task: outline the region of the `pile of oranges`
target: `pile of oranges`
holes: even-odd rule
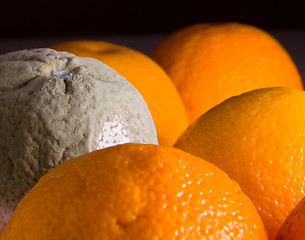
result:
[[[303,168],[305,161],[305,94],[301,77],[293,61],[281,44],[268,33],[253,26],[237,23],[209,24],[205,23],[185,27],[171,34],[158,44],[148,56],[127,47],[101,41],[76,41],[62,42],[48,47],[61,51],[66,51],[79,56],[96,58],[117,71],[137,88],[147,103],[157,129],[159,145],[129,143],[106,148],[79,156],[63,163],[46,174],[38,182],[21,200],[0,236],[0,240],[17,239],[136,239],[140,240],[167,239],[301,239],[305,232],[305,172]]]

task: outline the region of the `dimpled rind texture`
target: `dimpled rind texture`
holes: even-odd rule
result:
[[[158,144],[155,126],[146,104],[139,92],[124,78],[112,69],[101,62],[92,58],[77,57],[71,53],[59,52],[46,48],[24,50],[5,54],[0,56],[0,187],[0,205],[13,209],[22,196],[36,183],[39,178],[51,169],[68,159],[97,149],[128,142]]]
[[[252,202],[240,189],[237,183],[233,181],[220,169],[206,161],[174,148],[157,145],[127,143],[99,150],[68,160],[42,177],[38,182],[19,203],[9,222],[1,235],[1,240],[18,239],[21,235],[23,240],[53,239],[60,240],[84,239],[97,240],[105,239],[110,240],[158,240],[183,239],[187,240],[204,239],[223,239],[266,240],[267,236],[262,222]]]
[[[267,229],[270,240],[274,239],[280,227],[288,215],[295,206],[304,196],[305,186],[304,156],[305,142],[305,92],[300,90],[279,87],[254,90],[228,99],[205,113],[182,134],[174,146],[191,154],[201,157],[222,169],[233,179],[238,182],[241,188],[250,198],[256,207]]]
[[[184,103],[189,119],[189,123],[193,122],[208,110],[230,97],[252,90],[260,88],[281,86],[294,88],[304,90],[301,77],[295,64],[289,54],[277,40],[267,32],[254,26],[235,22],[228,22],[226,23],[201,23],[192,25],[179,29],[168,36],[153,49],[150,56],[163,67],[174,83]]]

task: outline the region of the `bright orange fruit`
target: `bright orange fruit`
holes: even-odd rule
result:
[[[295,205],[303,198],[305,187],[305,171],[302,167],[305,163],[305,92],[300,90],[285,88],[268,88],[255,90],[227,99],[204,114],[187,129],[177,141],[174,146],[204,159],[214,164],[226,172],[230,177],[238,182],[244,192],[250,197],[257,209],[265,225],[269,235],[269,239],[274,239],[279,228]]]
[[[148,106],[155,124],[158,136],[159,144],[171,146],[188,125],[188,121],[185,109],[179,93],[170,79],[163,69],[149,57],[137,51],[127,47],[103,41],[77,40],[57,43],[49,47],[58,51],[66,51],[82,57],[91,57],[101,61],[115,70],[129,81],[133,85],[135,86],[142,95]]]
[[[283,224],[282,225],[277,235],[276,240],[301,240],[305,238],[305,230],[304,226],[305,222],[305,196],[296,206],[290,213]]]
[[[14,239],[34,240],[39,239],[54,239],[58,240],[81,239],[125,239],[149,240],[158,239],[162,240],[175,239],[267,239],[267,235],[263,224],[252,202],[240,189],[237,183],[233,181],[220,169],[208,162],[172,147],[131,143],[107,148],[86,154],[67,161],[57,167],[42,177],[34,188],[33,187],[20,202],[3,232],[1,234],[1,240]]]
[[[228,98],[251,90],[267,87],[287,87],[299,89],[303,89],[302,81],[298,71],[293,61],[290,56],[280,43],[268,33],[253,26],[239,23],[229,23],[215,24],[204,23],[192,25],[178,30],[168,36],[156,46],[151,53],[151,57],[164,68],[176,86],[183,100],[188,116],[190,122],[192,122],[208,110]]]

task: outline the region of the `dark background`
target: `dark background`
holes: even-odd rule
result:
[[[141,34],[164,33],[171,32],[181,27],[195,23],[204,22],[215,22],[236,21],[255,25],[266,30],[287,29],[305,29],[304,4],[300,1],[240,1],[219,1],[215,0],[205,1],[149,1],[141,0],[134,1],[128,0],[124,1],[84,0],[78,1],[52,0],[54,1],[36,0],[0,0],[1,4],[0,22],[1,24],[0,38],[32,37],[65,36],[112,35],[127,34],[132,35]]]
[[[305,83],[305,5],[302,0],[298,1],[289,1],[235,0],[219,1],[215,0],[203,1],[186,0],[182,1],[168,1],[112,0],[108,1],[102,0],[48,0],[0,0],[0,54],[23,49],[46,47],[62,41],[79,39],[108,41],[129,47],[147,54],[168,34],[182,27],[196,23],[209,22],[228,22],[232,21],[254,25],[267,31],[277,39],[289,53],[296,64]]]

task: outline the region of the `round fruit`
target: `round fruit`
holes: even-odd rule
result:
[[[296,206],[290,213],[283,224],[278,232],[276,239],[277,240],[291,240],[304,239],[305,234],[305,230],[304,226],[305,222],[305,196]]]
[[[80,156],[65,162],[42,177],[37,184],[20,202],[6,227],[1,235],[1,240],[16,239],[32,240],[41,239],[66,239],[97,239],[135,239],[139,240],[156,239],[254,239],[264,240],[268,238],[264,226],[252,202],[240,189],[237,183],[233,181],[222,171],[215,166],[201,159],[172,147],[144,144],[135,144],[129,143],[106,148]]]
[[[150,56],[164,68],[176,86],[184,103],[188,116],[190,122],[192,122],[208,110],[228,98],[255,89],[269,87],[287,87],[299,89],[303,89],[302,81],[298,71],[293,61],[287,52],[279,42],[266,32],[253,26],[237,23],[207,24],[196,24],[180,29],[166,37],[162,42],[154,48]]]
[[[164,145],[172,146],[179,136],[188,126],[188,121],[185,109],[179,94],[173,83],[163,69],[149,57],[135,50],[119,45],[103,41],[78,40],[74,41],[60,42],[49,47],[61,51],[66,51],[82,57],[92,57],[101,61],[115,70],[124,77],[134,86],[139,90],[147,104],[155,124],[157,132],[159,144]]]
[[[305,159],[305,92],[300,90],[285,88],[268,88],[255,90],[227,99],[204,114],[187,129],[173,146],[205,159],[214,164],[226,172],[230,177],[238,182],[244,192],[250,197],[257,209],[265,225],[269,235],[269,239],[274,239],[279,228],[291,210],[303,198],[305,188],[304,184],[305,172],[303,167]]]
[[[0,157],[0,218],[7,219],[10,214],[24,194],[33,186],[42,175],[59,164],[70,158],[101,148],[126,142],[151,143],[157,144],[157,138],[154,124],[146,104],[139,92],[125,79],[109,67],[97,60],[90,58],[83,58],[67,53],[59,52],[49,49],[34,49],[18,51],[6,54],[0,56]]]

